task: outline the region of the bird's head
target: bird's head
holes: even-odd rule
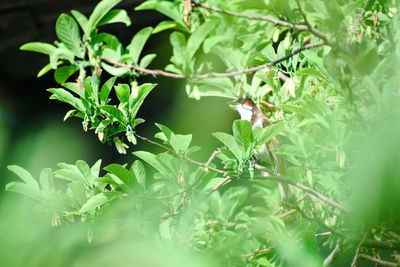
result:
[[[250,99],[246,98],[246,99],[236,101],[230,104],[230,105],[234,110],[238,111],[240,115],[242,120],[244,120],[251,121],[254,113],[258,109],[255,103]]]

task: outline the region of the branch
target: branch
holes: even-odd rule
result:
[[[399,264],[392,262],[382,260],[365,254],[359,254],[358,257],[362,259],[367,260],[376,264],[383,266],[389,266],[394,267],[399,266]]]
[[[366,247],[383,249],[394,250],[399,250],[400,248],[400,243],[388,241],[369,240],[365,240],[363,243],[363,246]]]
[[[265,68],[274,66],[284,61],[305,50],[311,49],[323,46],[324,44],[323,42],[319,42],[305,45],[278,59],[264,64],[252,67],[240,71],[222,72],[212,72],[204,74],[180,74],[159,70],[146,69],[136,65],[122,63],[118,62],[102,57],[101,56],[101,60],[116,67],[122,67],[134,70],[146,75],[159,76],[163,76],[178,79],[198,79],[196,80],[211,78],[219,78],[232,77],[242,75],[250,74],[256,72]]]
[[[286,27],[294,29],[300,31],[309,31],[309,32],[325,41],[326,37],[326,35],[318,30],[313,28],[309,25],[295,24],[290,22],[275,18],[275,17],[263,15],[257,15],[245,14],[227,10],[222,9],[217,7],[213,7],[205,4],[203,4],[197,1],[192,1],[192,5],[198,7],[206,9],[212,11],[233,16],[253,20],[257,20],[266,21],[277,25]]]
[[[326,267],[330,265],[335,259],[339,253],[340,251],[340,246],[338,241],[335,247],[329,255],[324,259],[323,263],[323,267]]]
[[[299,0],[296,0],[297,5],[301,13],[304,20],[305,24],[308,29],[309,32],[323,40],[325,44],[330,45],[330,43],[326,35],[323,33],[312,27],[307,18],[305,13],[302,8],[300,3]]]
[[[305,219],[310,221],[311,222],[315,222],[320,226],[325,229],[330,231],[330,233],[333,233],[338,235],[342,237],[345,237],[344,234],[337,230],[331,227],[324,223],[321,219],[314,215],[313,217],[308,216],[299,206],[300,205],[295,205],[288,203],[283,203],[283,205],[287,206],[294,209],[298,212],[299,212],[301,216]]]
[[[256,176],[258,177],[254,177],[254,179],[265,180],[271,180],[284,183],[289,184],[302,190],[306,192],[324,202],[340,210],[348,213],[350,211],[349,210],[345,208],[340,204],[326,196],[307,186],[291,179],[286,177],[278,176]]]
[[[364,236],[360,242],[358,244],[356,249],[355,254],[352,261],[351,266],[352,267],[356,267],[356,264],[359,256],[359,252],[361,247],[364,242],[366,237]]]

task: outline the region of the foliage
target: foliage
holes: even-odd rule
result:
[[[205,2],[189,1],[147,0],[134,10],[156,10],[168,18],[154,28],[147,27],[138,31],[126,48],[113,34],[101,32],[101,25],[113,23],[132,24],[125,10],[114,8],[122,0],[102,0],[88,18],[78,11],[60,15],[56,23],[57,41],[52,44],[37,42],[25,44],[20,49],[49,55],[49,63],[39,72],[38,77],[54,69],[54,78],[62,87],[48,89],[52,98],[66,103],[74,108],[64,116],[81,118],[84,130],[94,130],[101,142],[114,143],[119,153],[126,153],[129,144],[136,145],[137,138],[161,148],[164,152],[134,151],[137,160],[130,166],[114,164],[105,167],[102,175],[100,161],[91,166],[79,160],[75,165],[60,163],[58,170],[44,169],[37,180],[17,165],[8,167],[24,182],[11,182],[6,189],[34,199],[42,211],[51,214],[53,226],[63,227],[80,222],[92,224],[102,220],[107,211],[123,206],[135,217],[134,229],[146,235],[157,235],[162,240],[169,240],[201,255],[210,255],[221,266],[328,266],[336,263],[354,266],[359,259],[389,266],[399,264],[398,253],[400,234],[396,192],[399,188],[397,180],[398,168],[389,157],[399,152],[386,155],[384,149],[398,146],[396,141],[380,144],[386,129],[398,134],[399,104],[398,56],[400,35],[399,4],[395,1],[366,0],[352,1],[277,1],[209,0]],[[192,135],[176,134],[165,125],[155,124],[160,131],[155,136],[158,142],[137,134],[135,127],[145,121],[137,116],[138,110],[155,84],[137,84],[141,75],[163,76],[187,80],[186,89],[188,97],[199,99],[208,96],[235,99],[251,98],[269,119],[269,125],[263,128],[253,128],[249,121],[239,120],[233,121],[232,134],[219,132],[212,135],[222,143],[204,164],[191,157],[201,148],[192,145]],[[162,31],[169,31],[172,56],[164,70],[149,69],[156,54],[141,55],[148,38]],[[261,162],[258,156],[265,144],[280,144],[274,148],[268,147],[269,158]],[[89,241],[102,238],[102,231],[89,234]],[[378,158],[375,165],[363,155],[375,153]],[[372,164],[371,173],[366,173],[364,164]],[[121,221],[131,217],[117,213]],[[389,134],[388,139],[396,140],[396,134]],[[365,181],[358,179],[360,173],[366,177]],[[376,185],[373,189],[361,183]],[[117,98],[111,101],[113,90]]]

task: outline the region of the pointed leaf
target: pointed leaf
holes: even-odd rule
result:
[[[24,183],[18,182],[12,182],[7,184],[5,190],[8,191],[18,193],[25,196],[32,198],[39,201],[43,201],[44,200],[42,192],[38,189],[33,187],[30,185]]]
[[[126,124],[127,123],[127,119],[122,111],[115,107],[116,106],[106,105],[102,105],[104,106],[99,106],[99,110],[100,109],[106,112],[111,115],[111,118],[116,120],[122,123],[122,124]]]
[[[220,132],[216,133],[213,133],[213,135],[227,147],[241,163],[243,156],[244,154],[242,149],[239,146],[234,137],[228,134]]]
[[[71,11],[71,12],[73,16],[78,23],[82,30],[86,36],[89,36],[90,32],[88,32],[88,21],[87,17],[78,11],[74,10]]]
[[[85,111],[85,107],[83,105],[82,101],[78,98],[74,97],[72,94],[65,90],[60,88],[51,88],[46,90],[52,93],[52,94],[50,97],[50,99],[55,99],[66,103],[69,104],[78,110],[83,112]]]
[[[131,171],[134,173],[136,180],[140,186],[144,189],[146,188],[146,173],[145,168],[142,162],[138,160],[135,160],[131,167]]]
[[[33,42],[22,45],[19,50],[36,52],[48,55],[50,55],[55,51],[56,47],[53,45],[47,43],[37,42]]]
[[[11,165],[7,167],[7,169],[14,173],[20,178],[27,184],[33,188],[38,189],[39,189],[39,186],[37,182],[30,173],[26,170],[18,166],[14,165]]]
[[[149,0],[151,1],[146,1],[140,5],[135,8],[136,11],[145,10],[149,10],[153,9],[159,12],[172,19],[176,22],[184,27],[186,27],[186,26],[183,22],[183,15],[180,11],[179,3],[177,2],[173,2],[162,0],[164,1],[154,0]]]
[[[191,60],[209,33],[214,29],[217,24],[217,20],[209,20],[197,28],[189,38],[187,44],[188,61],[189,60]]]
[[[109,11],[122,1],[123,0],[104,0],[99,2],[99,3],[95,8],[93,12],[89,18],[88,24],[88,28],[90,32],[92,32],[103,18],[103,17],[107,15]]]
[[[275,123],[277,124],[270,125],[264,128],[255,131],[255,141],[256,145],[262,145],[268,142],[278,134],[284,129],[284,123]]]
[[[101,88],[100,93],[100,101],[102,104],[106,104],[108,102],[108,98],[111,91],[113,87],[116,80],[116,77],[113,77],[111,78],[105,82]]]
[[[145,28],[140,30],[132,39],[130,44],[127,48],[129,51],[129,53],[134,64],[138,64],[139,57],[141,53],[146,42],[152,33],[153,29],[152,27],[147,27]]]
[[[47,73],[51,70],[52,70],[51,66],[52,65],[48,64],[42,68],[38,73],[37,76],[38,78],[41,77]]]
[[[54,78],[59,84],[63,84],[64,83],[67,81],[69,77],[79,70],[79,67],[75,65],[72,65],[63,67],[57,69],[54,74]]]
[[[136,98],[131,100],[130,98],[130,102],[129,105],[130,107],[130,114],[132,118],[135,118],[138,111],[141,105],[143,104],[144,100],[151,91],[156,85],[156,84],[145,83],[145,84],[140,85],[138,88],[138,94]]]
[[[233,134],[236,141],[236,142],[242,146],[244,151],[248,152],[250,151],[249,149],[253,141],[253,134],[252,127],[249,121],[243,120],[235,120],[233,124]]]
[[[122,196],[122,193],[118,192],[103,192],[92,197],[83,205],[79,211],[81,213],[87,213],[85,212],[93,213],[96,208],[112,201],[117,198]]]
[[[107,24],[118,23],[123,23],[127,26],[129,26],[131,25],[131,21],[126,11],[121,9],[114,9],[116,10],[112,10],[105,15],[100,21],[98,24],[99,26]]]
[[[74,52],[75,55],[79,56],[82,54],[81,47],[81,39],[79,30],[77,22],[70,16],[65,14],[61,14],[58,18],[56,24],[56,33],[59,40],[64,43],[67,48]]]
[[[178,65],[182,65],[182,66],[186,64],[187,55],[186,44],[186,39],[184,35],[179,32],[175,32],[170,35],[170,42],[173,48],[173,63],[177,64]]]
[[[114,87],[117,97],[121,103],[125,103],[128,102],[130,94],[130,86],[127,84],[119,84],[115,86]]]
[[[192,139],[192,135],[190,134],[188,135],[172,134],[170,139],[169,141],[172,147],[176,153],[182,153],[186,152],[190,145]]]

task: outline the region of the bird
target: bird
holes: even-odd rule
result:
[[[279,145],[279,142],[277,138],[273,138],[273,139],[263,146],[262,146],[255,152],[256,166],[260,166],[262,170],[262,175],[266,176],[270,176],[272,174],[270,172],[266,172],[264,165],[269,163],[271,166],[273,175],[285,175],[285,169],[284,162],[277,156],[275,152]],[[230,104],[230,106],[240,114],[241,120],[245,120],[250,122],[253,129],[258,128],[263,128],[267,126],[272,124],[272,123],[265,114],[261,111],[253,100],[249,98],[240,99]],[[281,198],[285,198],[286,193],[284,192],[286,191],[280,183],[279,185],[279,189],[281,196]]]

